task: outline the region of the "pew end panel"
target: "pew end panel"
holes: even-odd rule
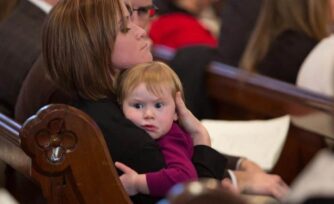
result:
[[[263,76],[225,65],[217,62],[212,62],[209,67],[206,74],[206,81],[208,93],[215,110],[215,114],[216,119],[240,120],[267,119],[277,117],[288,114],[292,117],[287,138],[282,152],[279,159],[272,172],[281,176],[287,183],[291,183],[319,150],[327,146],[325,139],[333,140],[334,133],[333,129],[334,121],[334,99],[311,92],[302,89],[286,83]],[[327,123],[327,128],[319,128],[319,123]]]
[[[23,152],[21,156],[29,161],[24,165],[27,170],[25,175],[40,186],[44,196],[49,203],[131,203],[131,202],[120,181],[102,134],[95,122],[87,115],[81,111],[73,107],[59,104],[55,104],[44,107],[34,116],[30,118],[15,132],[9,134],[18,139],[14,145]],[[1,123],[0,127],[1,145],[7,145],[2,142],[6,135],[2,132],[5,128]],[[16,170],[18,170],[16,165],[6,161],[10,165]],[[7,143],[13,145],[13,142],[6,138]],[[16,134],[19,129],[20,135]]]

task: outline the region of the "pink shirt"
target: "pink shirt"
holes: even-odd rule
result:
[[[198,178],[195,167],[192,163],[191,159],[193,154],[193,143],[191,137],[180,128],[177,123],[173,123],[172,127],[168,133],[159,139],[157,141],[164,156],[166,167],[157,172],[146,173],[146,177],[151,196],[165,196],[171,187],[178,183],[183,182],[194,180]]]

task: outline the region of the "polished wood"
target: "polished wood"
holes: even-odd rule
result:
[[[131,202],[120,181],[104,139],[102,133],[94,121],[87,115],[81,111],[68,105],[50,105],[43,108],[34,116],[30,118],[21,126],[9,118],[3,115],[0,118],[0,141],[1,159],[16,170],[22,173],[40,186],[44,196],[49,203],[131,203]]]
[[[218,119],[243,120],[258,119],[267,119],[284,115],[291,115],[291,122],[287,138],[282,152],[278,161],[272,172],[281,175],[286,182],[290,183],[302,170],[319,150],[327,146],[325,140],[333,140],[334,132],[333,133],[334,102],[333,98],[328,97],[301,89],[293,85],[289,84],[263,76],[225,65],[214,61],[209,67],[206,77],[209,95],[215,108],[215,117]],[[327,124],[327,128],[318,128],[322,124]]]
[[[270,119],[276,117],[282,116],[287,114],[291,116],[291,121],[286,141],[279,159],[272,172],[281,176],[286,182],[290,184],[309,162],[320,149],[328,147],[328,144],[333,143],[334,133],[334,99],[326,96],[302,89],[290,84],[264,76],[255,73],[251,73],[241,69],[213,61],[207,67],[203,67],[206,71],[205,82],[207,91],[213,107],[215,119],[236,120]],[[165,55],[170,51],[163,47],[156,47],[153,51],[153,55],[156,60],[160,60],[169,63],[173,60],[170,56],[176,55]],[[198,84],[198,81],[193,82]]]

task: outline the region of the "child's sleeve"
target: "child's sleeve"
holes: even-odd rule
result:
[[[148,186],[151,196],[165,196],[171,187],[178,183],[183,182],[189,181],[197,179],[197,175],[196,170],[192,163],[191,159],[193,152],[193,145],[190,136],[182,132],[173,132],[173,134],[168,134],[161,138],[158,142],[165,159],[166,167],[160,171],[156,172],[147,173],[146,176]]]

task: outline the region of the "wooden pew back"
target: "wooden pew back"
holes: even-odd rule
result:
[[[281,116],[287,114],[291,116],[291,122],[286,142],[278,161],[272,172],[281,176],[287,183],[291,183],[320,149],[328,147],[328,143],[333,143],[334,133],[334,99],[302,89],[290,84],[254,73],[250,73],[244,70],[226,65],[218,62],[213,62],[207,67],[202,67],[206,76],[192,80],[192,83],[200,83],[199,80],[205,80],[206,87],[204,88],[207,92],[197,97],[203,97],[208,96],[212,104],[215,119],[234,120],[268,119]],[[153,55],[156,60],[164,61],[169,64],[174,60],[173,58],[177,53],[172,53],[167,49],[163,47],[154,47]],[[182,67],[192,75],[192,67]],[[188,60],[193,60],[190,56]],[[183,76],[180,76],[181,80]]]
[[[103,136],[100,130],[94,121],[87,115],[81,111],[70,106],[57,104],[59,105],[50,105],[41,109],[36,115],[28,119],[22,127],[2,114],[0,118],[0,139],[1,159],[14,168],[38,184],[41,188],[44,196],[49,203],[131,203],[130,199],[121,184],[111,158]]]
[[[20,142],[19,132],[22,126],[18,124],[11,119],[4,115],[5,114],[0,113],[0,160],[11,166],[23,175],[28,176],[31,168],[31,160],[20,147],[21,141]]]
[[[281,176],[289,183],[297,176],[319,149],[323,148],[327,146],[325,139],[332,140],[334,133],[333,129],[334,105],[334,99],[304,90],[293,85],[289,84],[263,76],[225,65],[214,61],[209,67],[206,78],[207,82],[207,89],[215,109],[215,117],[219,119],[243,120],[252,119],[266,119],[289,114],[292,120],[289,130],[288,136],[282,153],[273,171]]]
[[[210,96],[215,99],[222,100],[229,103],[229,104],[239,106],[246,110],[247,116],[243,110],[241,114],[237,112],[235,114],[245,118],[257,118],[261,117],[266,118],[279,116],[283,114],[290,114],[293,118],[316,112],[328,115],[333,119],[334,107],[334,99],[329,97],[302,89],[290,84],[264,76],[258,74],[252,73],[236,68],[228,66],[218,62],[212,62],[207,72],[208,73],[207,77]],[[224,94],[221,94],[210,88],[215,86],[220,87],[224,87]],[[309,128],[302,124],[303,128]],[[330,134],[334,136],[334,130]]]

